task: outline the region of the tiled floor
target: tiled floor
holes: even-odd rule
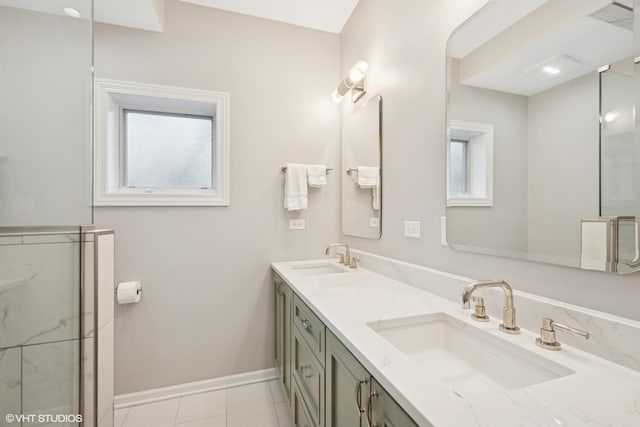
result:
[[[116,410],[114,427],[279,427],[293,427],[289,414],[288,403],[278,380],[274,380],[221,390],[161,401],[148,404]]]

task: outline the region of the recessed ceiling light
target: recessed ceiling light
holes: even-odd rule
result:
[[[79,11],[73,8],[69,7],[65,7],[63,10],[67,15],[74,18],[78,18],[81,16]]]
[[[536,76],[544,75],[548,76],[555,76],[562,73],[563,74],[571,73],[577,70],[581,65],[580,61],[567,55],[558,55],[546,59],[526,69],[525,68],[525,73],[530,75],[531,78],[536,78]]]
[[[542,71],[545,73],[553,75],[558,74],[560,73],[560,69],[557,68],[552,66],[546,66],[542,68]]]

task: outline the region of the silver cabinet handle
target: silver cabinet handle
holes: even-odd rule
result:
[[[360,379],[356,379],[355,391],[355,395],[356,407],[359,417],[361,417],[362,413],[364,413],[364,409],[362,408],[361,401],[361,385],[366,383],[367,385],[368,381],[365,377]]]
[[[311,369],[311,366],[309,365],[302,365],[300,368],[301,373],[302,373],[305,378],[311,378],[316,375],[314,373],[308,374],[303,373],[307,370]]]
[[[301,323],[304,329],[309,330],[311,329],[311,325],[309,321],[306,319],[302,319]]]
[[[373,391],[374,392],[370,392],[367,400],[366,411],[367,419],[367,423],[368,427],[378,427],[377,423],[373,424],[371,423],[372,403],[372,398],[375,397],[377,398],[379,396],[377,392]]]

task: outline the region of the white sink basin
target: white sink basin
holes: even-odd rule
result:
[[[375,322],[367,324],[400,351],[408,356],[432,376],[450,385],[453,391],[461,397],[468,398],[490,392],[512,390],[548,381],[572,374],[572,370],[508,342],[508,336],[502,339],[443,313]]]
[[[295,270],[299,273],[307,275],[318,275],[340,273],[346,273],[347,270],[332,263],[328,262],[316,262],[312,263],[292,265],[291,268]]]

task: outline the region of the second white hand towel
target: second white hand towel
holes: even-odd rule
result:
[[[284,207],[289,211],[306,209],[308,205],[307,174],[307,170],[306,165],[291,163],[287,163],[285,172]]]
[[[311,187],[319,187],[323,186],[327,184],[327,169],[326,165],[307,165],[307,175],[308,185]]]
[[[357,167],[358,179],[358,184],[360,188],[372,190],[372,207],[375,211],[380,209],[380,167]]]

